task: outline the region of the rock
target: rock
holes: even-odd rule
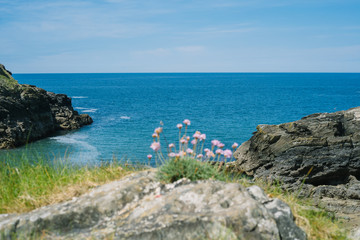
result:
[[[66,202],[41,208],[25,214],[0,215],[0,236],[9,240],[11,236],[22,237],[37,236],[41,235],[43,239],[170,239],[295,239],[306,239],[306,235],[300,228],[295,225],[291,211],[288,205],[277,199],[268,198],[259,187],[253,186],[247,189],[236,183],[227,183],[210,180],[194,182],[182,179],[172,184],[162,184],[156,180],[156,173],[153,169],[136,173],[122,179],[99,187],[84,195]]]
[[[256,178],[279,181],[288,190],[296,191],[301,195],[313,196],[323,206],[328,210],[346,214],[355,213],[360,217],[360,110],[360,106],[349,110],[332,113],[318,113],[307,116],[298,121],[276,125],[257,125],[257,130],[251,138],[240,146],[234,154],[236,161],[229,166],[236,171],[243,172]]]
[[[73,109],[70,98],[63,94],[56,94],[31,85],[23,84],[18,84],[12,77],[10,72],[6,70],[4,66],[0,64],[0,149],[9,148],[13,148],[48,136],[59,130],[66,130],[77,129],[84,125],[91,124],[92,120],[90,116],[86,114],[79,115],[78,112]]]
[[[259,125],[256,131],[251,139],[241,145],[234,154],[236,161],[234,165],[237,169],[257,178],[271,178],[279,180],[284,183],[293,186],[301,186],[301,182],[314,186],[329,186],[327,189],[329,195],[335,192],[333,186],[345,185],[343,189],[339,189],[337,195],[341,198],[349,198],[360,199],[359,187],[360,169],[360,107],[348,110],[332,113],[313,114],[294,122],[277,125]]]

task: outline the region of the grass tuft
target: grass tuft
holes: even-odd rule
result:
[[[226,174],[222,171],[217,171],[219,170],[207,162],[203,162],[187,157],[182,158],[168,159],[163,165],[159,167],[157,174],[158,179],[163,182],[171,183],[183,178],[186,178],[192,181],[210,179],[225,181],[227,178]]]

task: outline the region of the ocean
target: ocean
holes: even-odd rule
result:
[[[276,124],[297,120],[309,114],[320,112],[331,112],[349,109],[360,105],[360,73],[355,73],[113,73],[97,74],[13,74],[14,78],[20,83],[32,84],[53,92],[66,94],[72,98],[73,107],[80,113],[87,113],[94,119],[94,124],[64,134],[50,137],[13,150],[0,150],[0,158],[33,152],[46,155],[50,159],[67,158],[75,164],[95,164],[115,158],[135,162],[147,162],[146,154],[154,154],[150,146],[154,129],[162,122],[166,139],[162,139],[162,144],[177,142],[178,132],[176,125],[186,119],[191,121],[188,131],[191,135],[197,130],[207,135],[206,146],[210,146],[211,139],[217,139],[224,143],[226,148],[230,148],[234,142],[241,143],[249,139],[259,124]]]

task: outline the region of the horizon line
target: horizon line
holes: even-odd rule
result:
[[[317,71],[311,72],[295,72],[288,71],[290,72],[26,72],[16,73],[12,72],[12,74],[280,74],[284,73],[288,74],[292,73],[301,74],[313,74],[317,73],[324,74],[356,74],[360,73],[360,71],[358,72],[315,72]]]

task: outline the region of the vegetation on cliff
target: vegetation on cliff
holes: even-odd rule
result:
[[[0,64],[0,87],[10,88],[14,88],[14,87],[19,85],[17,81],[12,77],[12,73],[6,69],[4,65]]]

